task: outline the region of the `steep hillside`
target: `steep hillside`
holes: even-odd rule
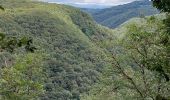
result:
[[[91,16],[74,7],[56,4],[51,4],[40,2],[36,2],[33,0],[1,0],[0,5],[0,84],[0,99],[5,100],[169,100],[170,94],[170,72],[169,68],[170,64],[169,49],[170,40],[169,29],[169,23],[170,15],[167,13],[161,15],[137,18],[132,19],[126,22],[119,27],[113,30],[102,26],[96,23]],[[128,8],[134,9],[140,7],[145,9],[148,2],[138,1],[131,6],[127,4],[127,8],[121,13],[126,13]],[[143,6],[139,7],[138,3]],[[104,12],[109,12],[109,8],[108,10]]]
[[[168,40],[164,43],[164,38],[169,39],[170,34],[166,35],[167,33],[163,20],[165,21],[166,17],[165,14],[159,14],[159,15],[142,18],[134,18],[126,22],[118,28],[115,29],[114,32],[118,37],[117,47],[113,48],[118,50],[114,55],[113,60],[114,70],[108,70],[105,75],[100,82],[94,86],[89,93],[82,96],[81,100],[142,100],[140,99],[147,100],[162,100],[165,98],[169,99],[169,90],[167,91],[165,90],[170,88],[169,81],[169,74],[163,71],[168,70],[170,65],[168,56],[169,50],[169,44]],[[154,91],[159,90],[163,92],[156,92]],[[166,57],[162,59],[163,55]],[[163,80],[159,81],[156,80]],[[163,42],[162,41],[163,38]]]
[[[89,10],[85,10],[85,11],[90,13],[97,22],[105,26],[112,28],[114,28],[120,25],[126,21],[134,17],[148,16],[149,15],[157,14],[158,12],[155,7],[154,9],[152,6],[152,3],[150,1],[146,0],[141,0],[143,1],[135,1],[131,3],[117,6],[112,7],[97,11],[95,10],[96,11]]]
[[[29,1],[30,0],[1,0],[1,5],[5,8],[5,12],[0,12],[0,31],[7,35],[16,36],[27,36],[33,38],[34,43],[37,49],[37,53],[42,53],[47,55],[46,60],[44,63],[45,73],[47,77],[44,88],[46,90],[42,96],[42,100],[80,100],[80,94],[86,92],[90,89],[93,84],[99,81],[99,76],[101,76],[104,69],[110,66],[110,59],[107,52],[103,47],[103,43],[107,41],[113,41],[114,37],[111,30],[96,24],[88,14],[82,12],[78,9],[68,6]]]

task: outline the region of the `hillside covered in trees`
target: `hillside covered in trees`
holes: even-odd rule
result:
[[[0,83],[0,100],[79,100],[168,100],[170,97],[170,89],[169,48],[169,8],[162,8],[159,2],[154,1],[154,6],[166,13],[153,16],[133,19],[123,24],[118,28],[113,30],[100,25],[95,22],[91,16],[83,12],[79,9],[69,6],[57,4],[51,4],[28,0],[2,0],[0,4]],[[164,5],[170,5],[167,1]]]
[[[44,72],[43,77],[44,83],[40,85],[44,85],[44,90],[40,97],[44,100],[67,100],[71,99],[80,100],[80,94],[88,91],[94,83],[98,82],[101,75],[104,69],[110,66],[110,60],[108,57],[107,51],[102,48],[104,42],[112,40],[114,38],[111,30],[96,24],[88,14],[82,12],[78,9],[71,7],[62,5],[50,4],[39,2],[34,2],[26,0],[4,0],[0,2],[5,9],[5,11],[0,11],[0,31],[9,37],[27,37],[32,38],[34,46],[36,47],[36,52],[33,54],[28,54],[22,50],[22,47],[14,50],[15,51],[11,54],[6,51],[1,53],[1,67],[5,66],[6,63],[9,63],[8,66],[25,67],[25,65],[32,66],[41,67]],[[0,94],[5,92],[5,94],[9,92],[10,98],[16,97],[23,96],[22,91],[23,85],[22,80],[18,80],[22,83],[15,83],[17,80],[15,79],[7,80],[6,84],[13,81],[19,88],[19,93],[15,90],[17,92],[12,92],[15,87],[13,87],[14,84],[5,85],[6,88],[12,88],[12,91],[4,90],[3,92],[4,85],[0,86]],[[26,58],[28,58],[30,64],[27,64]],[[8,77],[15,77],[10,75],[10,71]],[[20,62],[16,63],[17,58]],[[42,61],[38,58],[42,58]],[[27,56],[25,58],[22,56]],[[16,78],[19,76],[17,74]]]
[[[117,27],[128,20],[135,17],[149,16],[150,15],[158,14],[160,12],[157,9],[152,6],[152,2],[148,0],[141,0],[137,1],[134,1],[134,2],[122,5],[114,6],[110,8],[102,9],[82,9],[86,12],[87,12],[93,16],[94,20],[100,24],[111,28],[115,28]]]

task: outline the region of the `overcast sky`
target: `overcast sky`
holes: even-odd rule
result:
[[[106,4],[111,5],[115,5],[127,3],[134,1],[137,1],[135,0],[40,0],[42,1],[53,2],[66,3],[70,3],[83,4],[105,4],[108,5]]]

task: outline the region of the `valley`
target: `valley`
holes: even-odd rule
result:
[[[0,100],[168,100],[170,96],[169,92],[170,85],[169,80],[170,76],[169,63],[169,13],[166,8],[164,13],[160,13],[157,9],[152,7],[151,1],[137,1],[127,4],[101,10],[85,9],[81,9],[66,5],[48,3],[39,1],[25,0],[1,0],[0,6],[0,88]],[[155,7],[159,8],[155,3]],[[140,16],[139,12],[142,12]]]

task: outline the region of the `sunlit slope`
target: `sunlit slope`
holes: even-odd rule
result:
[[[97,82],[104,69],[110,66],[109,57],[107,51],[104,47],[105,42],[113,40],[112,30],[106,28],[96,24],[88,14],[82,12],[78,9],[69,6],[36,2],[27,0],[2,0],[1,3],[4,8],[5,8],[5,12],[0,12],[0,31],[13,36],[28,36],[33,38],[36,47],[39,52],[42,52],[48,55],[47,59],[45,63],[47,78],[45,86],[45,93],[42,97],[42,99],[47,100],[71,100],[69,99],[79,100],[80,94],[85,92],[89,90],[93,84]]]

